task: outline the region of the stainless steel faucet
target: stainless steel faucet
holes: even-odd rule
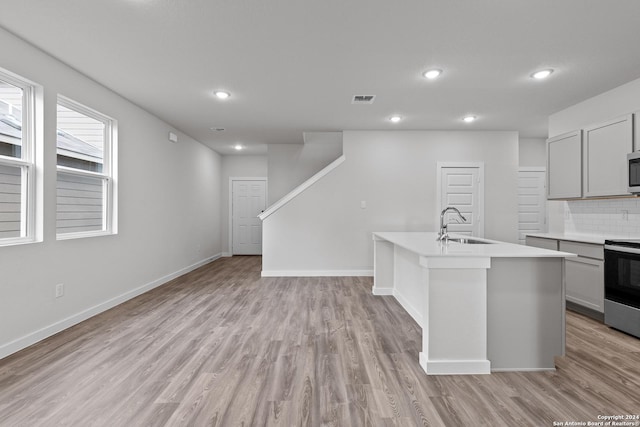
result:
[[[463,222],[467,221],[466,219],[460,212],[457,208],[453,207],[447,207],[441,211],[440,218],[440,228],[437,240],[446,242],[448,239],[448,223],[444,223],[444,217],[446,213],[450,210],[456,212],[459,217],[461,218]],[[456,219],[457,223],[461,222]]]

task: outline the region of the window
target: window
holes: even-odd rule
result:
[[[36,85],[4,70],[0,69],[0,246],[34,241],[36,236],[35,225],[35,123],[34,118]]]
[[[64,239],[109,234],[115,233],[115,197],[114,162],[116,123],[113,119],[59,95],[57,109],[57,216],[56,227],[58,239]]]

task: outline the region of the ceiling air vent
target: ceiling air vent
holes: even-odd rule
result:
[[[352,104],[370,104],[374,103],[375,95],[354,95],[353,99],[352,100]]]

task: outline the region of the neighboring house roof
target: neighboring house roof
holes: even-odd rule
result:
[[[79,139],[68,133],[58,129],[57,132],[57,153],[65,156],[98,163],[102,163],[103,155],[103,151]],[[0,141],[16,145],[21,145],[21,124],[16,121],[13,117],[5,114],[0,114]],[[1,138],[3,136],[9,138]]]
[[[21,138],[21,125],[11,116],[4,114],[0,114],[0,134],[2,134],[14,138]]]
[[[64,155],[70,157],[86,160],[98,163],[102,163],[103,155],[103,151],[59,129],[57,131],[57,140],[58,154]]]

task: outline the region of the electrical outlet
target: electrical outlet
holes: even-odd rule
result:
[[[64,284],[57,284],[55,287],[55,297],[58,298],[62,297],[64,294]]]

